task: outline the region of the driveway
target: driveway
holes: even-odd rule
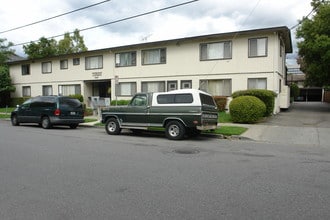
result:
[[[241,135],[241,137],[251,139],[257,141],[271,142],[278,143],[299,144],[315,146],[330,147],[330,103],[314,102],[297,102],[292,104],[288,110],[281,112],[274,116],[267,118],[264,122],[252,125],[246,125],[250,128],[248,131]]]

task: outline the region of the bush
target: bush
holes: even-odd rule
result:
[[[85,101],[84,100],[83,96],[80,94],[72,94],[74,95],[69,95],[69,97],[77,99],[81,102]]]
[[[214,96],[214,99],[218,108],[219,111],[225,111],[226,109],[227,101],[227,97],[225,96]]]
[[[259,89],[249,89],[251,90],[247,90],[237,91],[232,94],[232,96],[234,99],[240,96],[254,96],[260,99],[266,106],[266,110],[264,115],[262,116],[270,116],[273,112],[274,108],[275,98],[277,96],[275,92],[269,90]]]
[[[233,122],[240,123],[254,123],[258,121],[259,119],[263,117],[266,111],[266,105],[258,98],[254,96],[241,96],[232,100],[229,107],[230,107],[230,114]]]
[[[112,100],[110,105],[114,106],[117,105],[128,105],[130,101],[131,100]]]
[[[24,102],[30,98],[32,97],[19,97],[17,98],[11,98],[11,101],[10,106],[12,107],[16,107],[18,105],[24,104],[22,103]]]
[[[297,84],[296,83],[292,83],[290,86],[290,97],[293,97],[295,100],[299,95],[300,90]]]

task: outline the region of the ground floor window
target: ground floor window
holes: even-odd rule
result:
[[[53,93],[52,86],[50,85],[46,85],[48,86],[43,86],[42,88],[42,92],[43,96],[48,96],[53,95]]]
[[[59,88],[59,95],[67,96],[70,95],[81,94],[81,85],[79,84],[75,84],[73,85],[60,85]]]
[[[163,81],[158,81],[154,82],[142,82],[141,87],[142,85],[142,92],[165,92],[165,82]]]
[[[170,91],[178,89],[177,88],[177,81],[167,81],[167,91]]]
[[[22,89],[22,96],[25,97],[31,97],[31,87],[29,86],[23,86]]]
[[[232,92],[231,91],[232,83],[231,79],[221,79],[217,80],[201,80],[200,83],[200,89],[209,93],[213,95],[214,96],[230,96]]]
[[[181,83],[181,89],[191,89],[192,87],[192,81],[190,80],[182,80]]]
[[[117,95],[120,96],[131,96],[135,94],[136,92],[136,82],[121,82],[123,83],[119,83],[117,89],[118,87]]]
[[[267,89],[267,78],[249,78],[248,81],[248,89]]]

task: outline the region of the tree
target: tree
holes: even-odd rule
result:
[[[330,85],[330,4],[329,0],[312,0],[311,4],[314,10],[315,14],[312,19],[307,17],[303,18],[300,25],[297,29],[297,39],[301,41],[298,42],[299,53],[299,57],[298,62],[301,66],[302,71],[306,73],[306,85],[313,86],[318,86],[322,87]]]
[[[66,33],[64,34],[64,38],[58,42],[54,39],[48,39],[44,37],[41,37],[37,43],[33,42],[27,45],[23,45],[24,52],[29,56],[27,57],[31,59],[36,58],[42,58],[52,56],[67,54],[80,52],[87,51],[87,47],[85,46],[83,38],[80,34],[78,29],[77,29],[73,32],[73,36],[70,36],[70,33]]]
[[[77,29],[73,32],[73,36],[70,36],[70,33],[65,33],[63,39],[59,41],[58,48],[58,54],[63,54],[76,53],[80,52],[87,51],[87,47],[85,46],[83,38],[80,34],[78,29]]]
[[[6,63],[8,60],[10,56],[14,54],[14,51],[9,48],[14,44],[10,42],[6,43],[6,39],[1,39],[0,37],[0,106],[5,106],[3,105],[8,104],[9,94],[11,92],[15,91],[15,87],[13,86],[12,86],[10,77],[9,73],[9,69]]]

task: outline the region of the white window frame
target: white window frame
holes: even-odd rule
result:
[[[116,53],[115,56],[115,66],[118,67],[135,66],[136,66],[136,51],[132,51],[130,52]]]
[[[142,92],[165,92],[165,81],[149,81],[145,82],[141,82],[141,88]]]
[[[22,86],[22,96],[25,97],[31,97],[31,86]]]
[[[46,62],[42,62],[42,73],[45,74],[53,72],[52,71],[52,62],[50,61]]]
[[[101,69],[103,68],[103,56],[101,55],[97,55],[99,56],[93,56],[85,57],[85,68],[86,70]]]
[[[191,89],[192,87],[192,80],[181,80],[181,87],[179,88],[184,89]]]
[[[231,96],[232,92],[232,80],[230,79],[215,79],[211,80],[200,80],[200,89],[209,93],[213,95],[214,96]]]
[[[71,84],[67,85],[59,85],[59,90],[58,88],[59,94],[59,95],[66,96],[79,94],[80,96],[81,92],[81,85],[79,84]]]
[[[212,60],[231,59],[232,57],[232,42],[230,41],[221,41],[223,42],[205,43],[200,44],[200,60],[203,61]]]
[[[156,49],[142,50],[142,61],[141,59],[142,65],[145,65],[162,64],[166,64],[166,48],[160,48]]]
[[[250,58],[257,57],[266,57],[268,54],[268,38],[266,37],[262,37],[258,38],[252,38],[248,39],[248,55]]]
[[[118,96],[133,96],[137,91],[136,86],[136,82],[120,82],[118,85],[117,89],[118,91],[116,92]]]
[[[167,81],[167,91],[177,90],[178,89],[178,85],[177,81]]]
[[[265,77],[261,77],[263,78],[248,78],[248,83],[247,88],[250,89],[267,89],[267,78]]]

